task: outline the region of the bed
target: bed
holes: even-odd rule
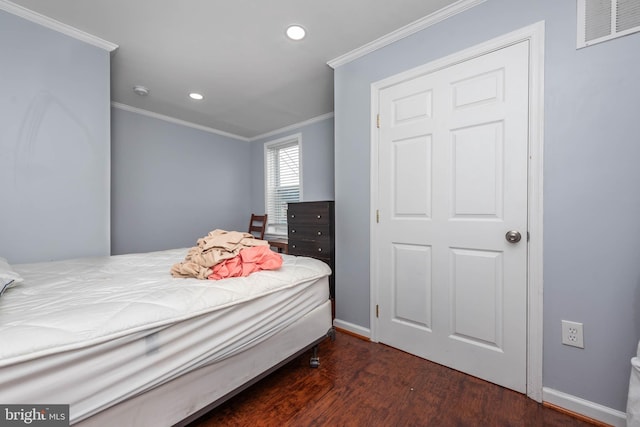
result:
[[[70,404],[70,424],[84,426],[144,426],[185,425],[292,359],[313,348],[312,366],[317,366],[317,344],[333,334],[328,278],[331,272],[327,265],[316,259],[284,255],[281,269],[256,272],[246,277],[225,279],[219,281],[173,278],[168,273],[172,264],[184,258],[187,248],[167,251],[10,266],[23,279],[0,296],[0,401],[4,404]]]

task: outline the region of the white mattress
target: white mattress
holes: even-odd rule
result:
[[[247,277],[213,281],[173,278],[168,274],[172,264],[183,259],[187,249],[159,252],[12,266],[25,279],[21,284],[8,290],[0,300],[0,391],[0,403],[62,403],[71,405],[70,422],[75,423],[117,403],[143,393],[190,371],[219,361],[250,348],[282,330],[328,299],[327,275],[331,272],[327,265],[314,259],[283,256],[284,262],[281,270],[257,272]]]

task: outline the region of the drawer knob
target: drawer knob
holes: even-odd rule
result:
[[[295,214],[291,214],[291,218],[295,218]]]
[[[321,236],[322,234],[321,230],[320,232],[319,230],[317,233],[318,236]]]
[[[322,252],[322,248],[318,248],[318,252]]]
[[[321,217],[321,215],[317,215],[317,219],[320,219]]]
[[[292,229],[291,232],[294,233],[297,231],[294,229]]]
[[[294,244],[291,246],[294,248],[296,248],[296,245]]]

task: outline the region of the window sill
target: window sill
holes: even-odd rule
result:
[[[288,236],[286,233],[282,234],[276,233],[265,233],[264,236],[264,240],[288,240]]]

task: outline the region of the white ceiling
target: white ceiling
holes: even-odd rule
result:
[[[333,112],[333,71],[326,63],[455,2],[456,0],[223,0],[10,0],[14,3],[120,46],[112,56],[112,101],[246,138],[250,138]],[[294,22],[308,29],[305,40],[295,42],[287,39],[284,34],[286,27]],[[150,94],[143,98],[131,90],[136,84],[150,88]],[[194,91],[204,94],[204,101],[191,101],[187,94]]]

